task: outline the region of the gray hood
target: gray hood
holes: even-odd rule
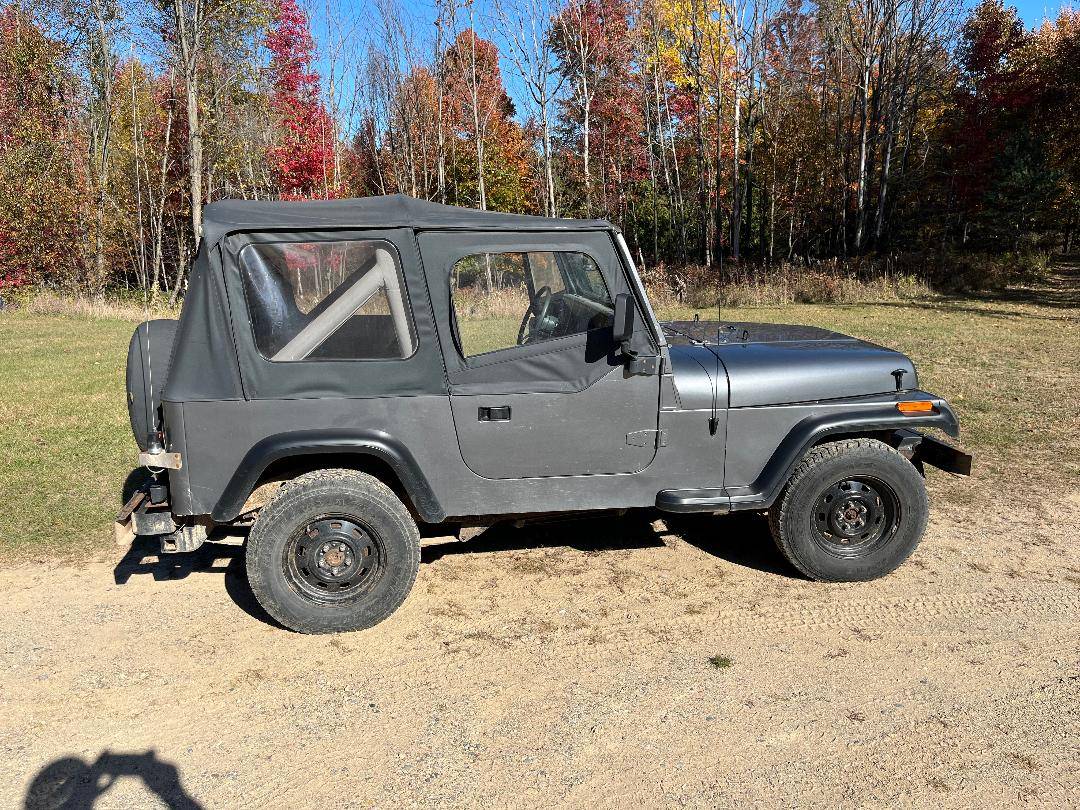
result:
[[[898,388],[894,372],[902,370],[901,389],[917,389],[918,381],[913,362],[901,353],[838,333],[816,327],[761,323],[725,323],[701,321],[674,321],[663,324],[671,350],[676,386],[693,390],[701,388],[702,372],[713,378],[717,372],[702,355],[706,349],[721,362],[720,377],[726,373],[729,390],[729,407],[798,403],[894,392]],[[724,397],[720,395],[718,405],[724,405]]]

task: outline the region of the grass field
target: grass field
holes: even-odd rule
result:
[[[748,308],[722,311],[723,319],[804,323],[828,327],[901,350],[915,359],[923,387],[951,399],[961,416],[964,445],[976,454],[978,472],[971,482],[949,488],[949,498],[993,498],[1003,489],[1034,496],[1049,483],[1080,480],[1080,307],[1079,277],[1065,272],[1043,287],[1010,291],[996,299],[938,298],[880,303]],[[106,549],[123,479],[133,466],[135,447],[128,427],[124,396],[124,357],[134,322],[113,318],[33,314],[0,312],[0,554],[9,555],[67,556]],[[716,317],[714,312],[686,309],[661,312],[664,318]]]

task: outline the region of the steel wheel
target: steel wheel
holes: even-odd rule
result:
[[[282,558],[283,572],[289,585],[305,598],[318,603],[343,603],[353,601],[367,592],[379,579],[385,566],[385,553],[377,534],[356,517],[329,515],[307,523],[285,543]]]
[[[880,480],[867,477],[854,477],[838,481],[825,488],[817,498],[811,520],[814,539],[823,550],[838,557],[861,557],[872,553],[890,541],[900,522],[900,508],[898,496],[889,485]]]

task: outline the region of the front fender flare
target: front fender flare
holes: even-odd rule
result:
[[[440,523],[446,516],[435,494],[416,460],[405,445],[386,432],[378,430],[362,430],[327,429],[297,431],[277,434],[264,438],[250,448],[240,463],[211,513],[212,520],[221,523],[235,519],[246,500],[267,468],[278,460],[298,456],[324,454],[350,454],[375,457],[388,464],[399,478],[421,519],[430,523]]]
[[[844,410],[806,418],[794,426],[780,443],[757,478],[750,486],[728,490],[730,510],[761,509],[771,506],[790,477],[795,467],[810,448],[832,435],[892,431],[903,428],[938,428],[955,437],[959,432],[959,422],[953,411],[944,400],[918,392],[909,399],[932,399],[936,412],[917,416],[906,416],[897,410],[894,403],[882,403],[852,410]]]

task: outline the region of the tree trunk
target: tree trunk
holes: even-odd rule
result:
[[[583,69],[581,80],[583,103],[583,164],[585,191],[586,214],[591,213],[592,201],[592,190],[590,160],[591,106],[591,100],[588,79]]]
[[[181,0],[173,0],[173,7],[178,45],[180,49],[182,71],[184,75],[188,137],[188,167],[192,233],[195,251],[197,252],[202,234],[202,219],[203,197],[202,193],[203,149],[199,110],[198,87],[198,38],[201,25],[201,6],[196,2],[193,18],[188,18]]]
[[[95,41],[90,44],[92,71],[98,75],[91,77],[91,82],[98,82],[100,88],[95,99],[97,108],[91,116],[91,139],[94,149],[94,158],[97,171],[94,244],[94,258],[95,276],[92,283],[97,287],[106,281],[105,242],[105,220],[106,198],[108,191],[108,177],[112,114],[112,95],[114,80],[112,65],[112,41],[101,0],[95,0],[93,7],[96,29]]]
[[[555,185],[553,177],[551,137],[551,132],[547,101],[545,96],[541,112],[543,120],[542,146],[543,154],[543,166],[547,190],[547,194],[545,202],[545,207],[549,216],[558,217],[555,194]]]

